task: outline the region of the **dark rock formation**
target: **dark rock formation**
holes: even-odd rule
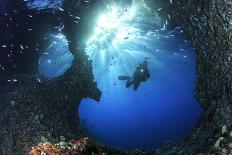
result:
[[[88,58],[84,51],[77,49],[76,38],[80,38],[76,33],[82,31],[84,23],[79,26],[75,22],[70,22],[80,10],[74,8],[75,11],[66,9],[64,13],[43,10],[38,13],[30,10],[24,9],[17,13],[13,13],[11,18],[17,23],[24,19],[19,25],[20,31],[16,28],[17,24],[12,24],[7,28],[8,20],[0,28],[6,29],[5,34],[7,47],[14,43],[13,49],[6,48],[3,55],[7,57],[9,50],[14,50],[14,56],[20,59],[15,59],[17,68],[16,70],[3,66],[8,70],[0,73],[0,84],[5,87],[0,88],[1,92],[0,107],[0,154],[7,155],[23,155],[29,152],[30,148],[38,143],[42,140],[47,139],[52,142],[57,140],[62,135],[68,139],[81,137],[79,129],[77,114],[77,110],[81,100],[87,97],[99,101],[101,96],[101,92],[97,87],[92,70],[92,62]],[[69,42],[70,50],[75,57],[71,67],[61,77],[50,80],[43,77],[38,74],[38,66],[39,52],[34,53],[36,47],[34,47],[37,43],[42,48],[40,44],[45,37],[46,33],[54,31],[53,26],[62,19],[67,29],[63,30]],[[28,32],[28,25],[40,22],[41,27],[36,25],[37,30]],[[11,66],[14,62],[4,63],[9,60],[1,56],[1,63]],[[34,75],[23,74],[29,67]],[[23,56],[17,51],[20,46],[23,51]],[[84,17],[87,6],[85,5],[82,9]],[[42,16],[47,16],[47,21],[43,20]],[[24,43],[30,47],[25,48]],[[6,36],[14,36],[9,39]],[[28,15],[33,16],[32,20]],[[12,80],[7,82],[8,78]],[[13,72],[18,74],[11,74]],[[23,35],[24,39],[21,39]]]
[[[169,14],[172,17],[170,21],[172,26],[179,26],[183,28],[187,38],[189,39],[196,50],[197,60],[196,64],[197,76],[197,80],[195,94],[201,105],[205,108],[206,114],[199,123],[197,128],[187,139],[184,143],[182,142],[178,143],[174,142],[166,145],[159,153],[184,154],[210,153],[217,154],[228,154],[232,152],[232,138],[221,132],[221,128],[227,128],[228,132],[232,130],[232,81],[231,77],[232,65],[232,27],[231,23],[232,15],[231,11],[232,7],[231,1],[221,0],[220,1],[214,0],[211,1],[207,0],[178,0],[171,3],[163,3],[159,1],[160,7],[163,7],[163,12],[160,13],[164,17]]]
[[[10,86],[16,88],[14,92],[8,93],[4,103],[0,106],[1,120],[1,128],[0,133],[1,137],[0,142],[0,150],[1,154],[11,155],[12,154],[24,154],[29,151],[29,148],[38,143],[46,137],[50,140],[54,140],[58,137],[63,135],[68,138],[72,138],[72,134],[78,137],[79,133],[78,126],[78,118],[76,118],[76,111],[81,99],[86,97],[94,99],[98,101],[100,100],[101,92],[98,90],[97,85],[94,81],[94,77],[92,71],[92,65],[88,58],[83,52],[79,52],[79,56],[74,61],[72,65],[63,76],[52,80],[48,80],[39,76],[35,76],[19,75],[15,77],[19,82],[15,82],[15,86]]]
[[[231,94],[231,81],[228,76],[232,69],[231,54],[231,28],[230,21],[232,17],[230,12],[231,8],[231,3],[223,0],[219,1],[209,1],[206,0],[202,1],[192,1],[184,2],[180,1],[173,6],[173,10],[171,14],[173,14],[173,22],[184,28],[187,37],[191,40],[192,44],[196,49],[197,59],[197,80],[196,95],[203,107],[207,109],[210,105],[211,101],[217,100],[221,98],[222,96],[226,96],[229,101]]]

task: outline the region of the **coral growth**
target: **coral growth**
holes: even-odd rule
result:
[[[97,147],[87,138],[85,138],[83,139],[71,142],[68,142],[62,141],[56,144],[54,144],[47,142],[39,144],[31,149],[31,150],[29,154],[32,155],[38,155],[42,154],[51,155],[55,154],[64,155],[70,155],[74,154],[79,155],[77,154],[85,155],[94,153],[98,153],[101,151],[97,149]],[[102,153],[104,153],[103,151]]]

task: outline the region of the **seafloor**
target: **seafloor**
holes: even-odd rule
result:
[[[159,149],[148,152],[144,152],[140,150],[128,151],[112,148],[108,148],[100,144],[97,144],[89,139],[82,136],[81,131],[77,131],[78,125],[78,120],[75,120],[76,108],[82,98],[88,97],[99,101],[101,93],[94,81],[92,70],[92,63],[84,53],[73,44],[76,41],[73,36],[77,33],[68,20],[65,21],[69,26],[66,30],[67,38],[71,41],[69,46],[72,53],[75,53],[75,58],[71,67],[62,76],[49,81],[43,77],[18,74],[14,76],[19,82],[9,88],[5,88],[8,92],[2,95],[1,100],[0,113],[0,137],[0,154],[7,155],[15,154],[18,155],[23,154],[37,155],[44,154],[48,155],[57,154],[64,155],[87,154],[187,154],[232,154],[232,79],[231,75],[232,67],[232,2],[228,0],[178,0],[170,2],[160,0],[152,1],[150,5],[159,8],[163,8],[159,13],[161,17],[168,13],[172,18],[172,27],[179,26],[183,28],[186,36],[191,42],[196,51],[197,59],[196,65],[197,71],[197,81],[195,94],[200,103],[205,110],[205,115],[199,121],[197,128],[183,141],[174,140],[166,144]],[[12,87],[16,88],[13,92]]]

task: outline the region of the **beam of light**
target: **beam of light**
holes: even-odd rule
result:
[[[103,52],[110,52],[109,48],[111,47],[115,47],[124,40],[131,40],[135,38],[137,33],[139,33],[139,29],[130,25],[130,24],[135,16],[135,7],[121,9],[115,6],[111,6],[113,7],[109,7],[107,11],[102,13],[99,17],[94,27],[95,31],[94,34],[90,37],[86,44],[87,49],[87,53],[89,51],[88,49],[94,48],[98,48],[102,56],[102,61],[105,61],[104,57],[105,53]]]
[[[103,29],[112,29],[118,26],[119,25],[119,21],[118,18],[120,18],[120,15],[117,8],[115,6],[111,11],[106,13],[106,14],[101,15],[97,23],[98,27],[102,28]]]
[[[149,18],[145,18],[141,13],[136,12],[143,12],[137,9],[140,7],[134,2],[132,6],[127,8],[121,8],[114,5],[112,6],[108,6],[108,10],[99,15],[99,17],[94,26],[95,31],[86,43],[86,51],[90,58],[96,62],[95,65],[100,67],[97,69],[93,69],[97,72],[95,76],[97,81],[102,79],[98,79],[99,72],[103,72],[108,71],[114,72],[113,74],[115,79],[121,72],[125,74],[132,74],[130,70],[126,66],[114,67],[118,65],[111,65],[121,61],[126,61],[127,57],[128,59],[136,60],[127,63],[131,63],[129,68],[133,68],[139,61],[143,61],[144,58],[150,56],[150,54],[143,53],[144,49],[140,46],[146,46],[148,47],[152,45],[146,45],[144,44],[148,38],[144,33],[145,26],[142,25],[147,22],[149,23],[151,19]],[[158,23],[160,22],[160,18],[151,18]],[[137,45],[139,42],[145,45],[142,45]],[[147,32],[147,35],[151,32]],[[101,85],[100,83],[100,88],[102,88]],[[156,24],[153,25],[156,26]]]

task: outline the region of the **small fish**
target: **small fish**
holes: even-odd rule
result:
[[[180,51],[184,51],[183,47],[182,49],[181,47]]]
[[[130,36],[128,36],[124,38],[125,40],[130,38],[128,37]]]
[[[38,77],[37,79],[40,84],[41,82],[41,81]]]
[[[64,11],[64,9],[60,7],[59,8],[60,11]]]
[[[23,51],[24,49],[24,48],[21,44],[20,47]]]
[[[11,80],[14,82],[15,82],[19,81],[16,79]]]

